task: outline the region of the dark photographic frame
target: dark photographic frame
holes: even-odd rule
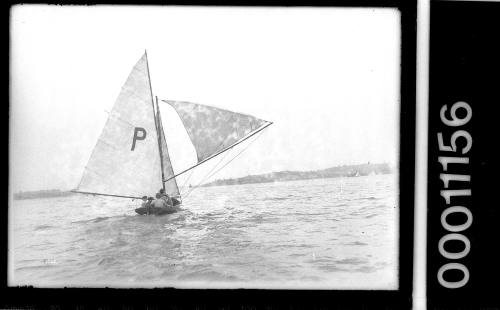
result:
[[[498,90],[500,63],[500,49],[496,41],[500,27],[499,19],[500,3],[484,1],[430,1],[428,131],[427,176],[428,182],[426,219],[427,223],[426,271],[426,299],[428,309],[499,309],[500,303],[499,295],[500,285],[497,280],[500,276],[500,267],[496,253],[499,242],[498,226],[500,215],[497,200],[497,182],[498,153],[491,145],[498,140],[496,104],[500,97]],[[443,116],[449,118],[452,106],[458,103],[466,103],[470,110],[470,121],[458,126],[450,126],[443,121],[440,109],[448,108]],[[471,212],[467,218],[462,214],[446,215],[446,224],[459,226],[466,219],[470,219],[469,227],[452,231],[443,224],[442,215],[457,205]],[[451,136],[459,130],[469,135],[469,139],[459,138],[456,149],[447,150],[442,146],[450,144]],[[439,161],[439,158],[467,158],[467,164],[450,164],[446,170]],[[469,182],[452,181],[447,184],[440,178],[445,175],[469,176]],[[455,195],[446,200],[442,194],[447,190],[469,190],[469,195]],[[461,236],[470,246],[465,252],[465,242],[454,240],[442,242],[451,236]],[[455,115],[465,116],[465,109],[460,108]],[[461,254],[452,259],[444,252]],[[448,268],[453,264],[463,269]],[[469,142],[469,150],[465,149]]]

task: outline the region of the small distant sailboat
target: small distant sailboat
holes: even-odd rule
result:
[[[197,163],[175,175],[170,159],[165,135],[163,129],[158,101],[153,99],[147,56],[146,52],[132,69],[113,107],[85,168],[79,185],[73,192],[85,194],[99,195],[135,199],[140,199],[145,196],[153,198],[160,188],[172,198],[174,206],[182,204],[182,198],[176,181],[176,177],[225,152],[271,125],[273,123],[251,116],[205,105],[181,101],[161,100],[161,102],[171,105],[177,113],[197,153]],[[172,213],[156,209],[149,210],[148,214]],[[137,208],[136,213],[145,214],[145,208]]]

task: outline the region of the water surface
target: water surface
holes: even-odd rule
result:
[[[155,287],[236,288],[397,289],[398,269],[398,189],[395,175],[376,175],[362,177],[322,179],[199,188],[183,200],[183,210],[177,213],[163,216],[139,216],[133,211],[141,202],[117,198],[77,195],[66,197],[13,201],[9,209],[9,284],[42,287]]]

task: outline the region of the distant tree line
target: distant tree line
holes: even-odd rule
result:
[[[31,199],[40,198],[57,197],[68,196],[74,194],[68,191],[63,191],[56,189],[52,189],[50,190],[26,191],[21,191],[17,193],[14,193],[14,200]]]
[[[383,174],[389,174],[393,172],[389,165],[387,163],[377,164],[369,164],[351,165],[343,165],[320,170],[310,171],[283,171],[257,175],[251,175],[239,178],[223,179],[214,181],[203,185],[204,186],[236,185],[241,184],[263,183],[270,182],[313,179],[324,178],[347,177],[353,177]]]

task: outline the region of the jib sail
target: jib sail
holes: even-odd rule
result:
[[[160,142],[159,141],[160,149],[160,153],[162,161],[163,177],[164,180],[169,179],[169,180],[165,182],[165,192],[171,196],[179,196],[180,194],[177,183],[175,178],[171,178],[175,175],[174,174],[172,166],[170,159],[165,135],[163,129],[162,123],[161,116],[158,106],[157,107],[157,121],[159,138]]]

